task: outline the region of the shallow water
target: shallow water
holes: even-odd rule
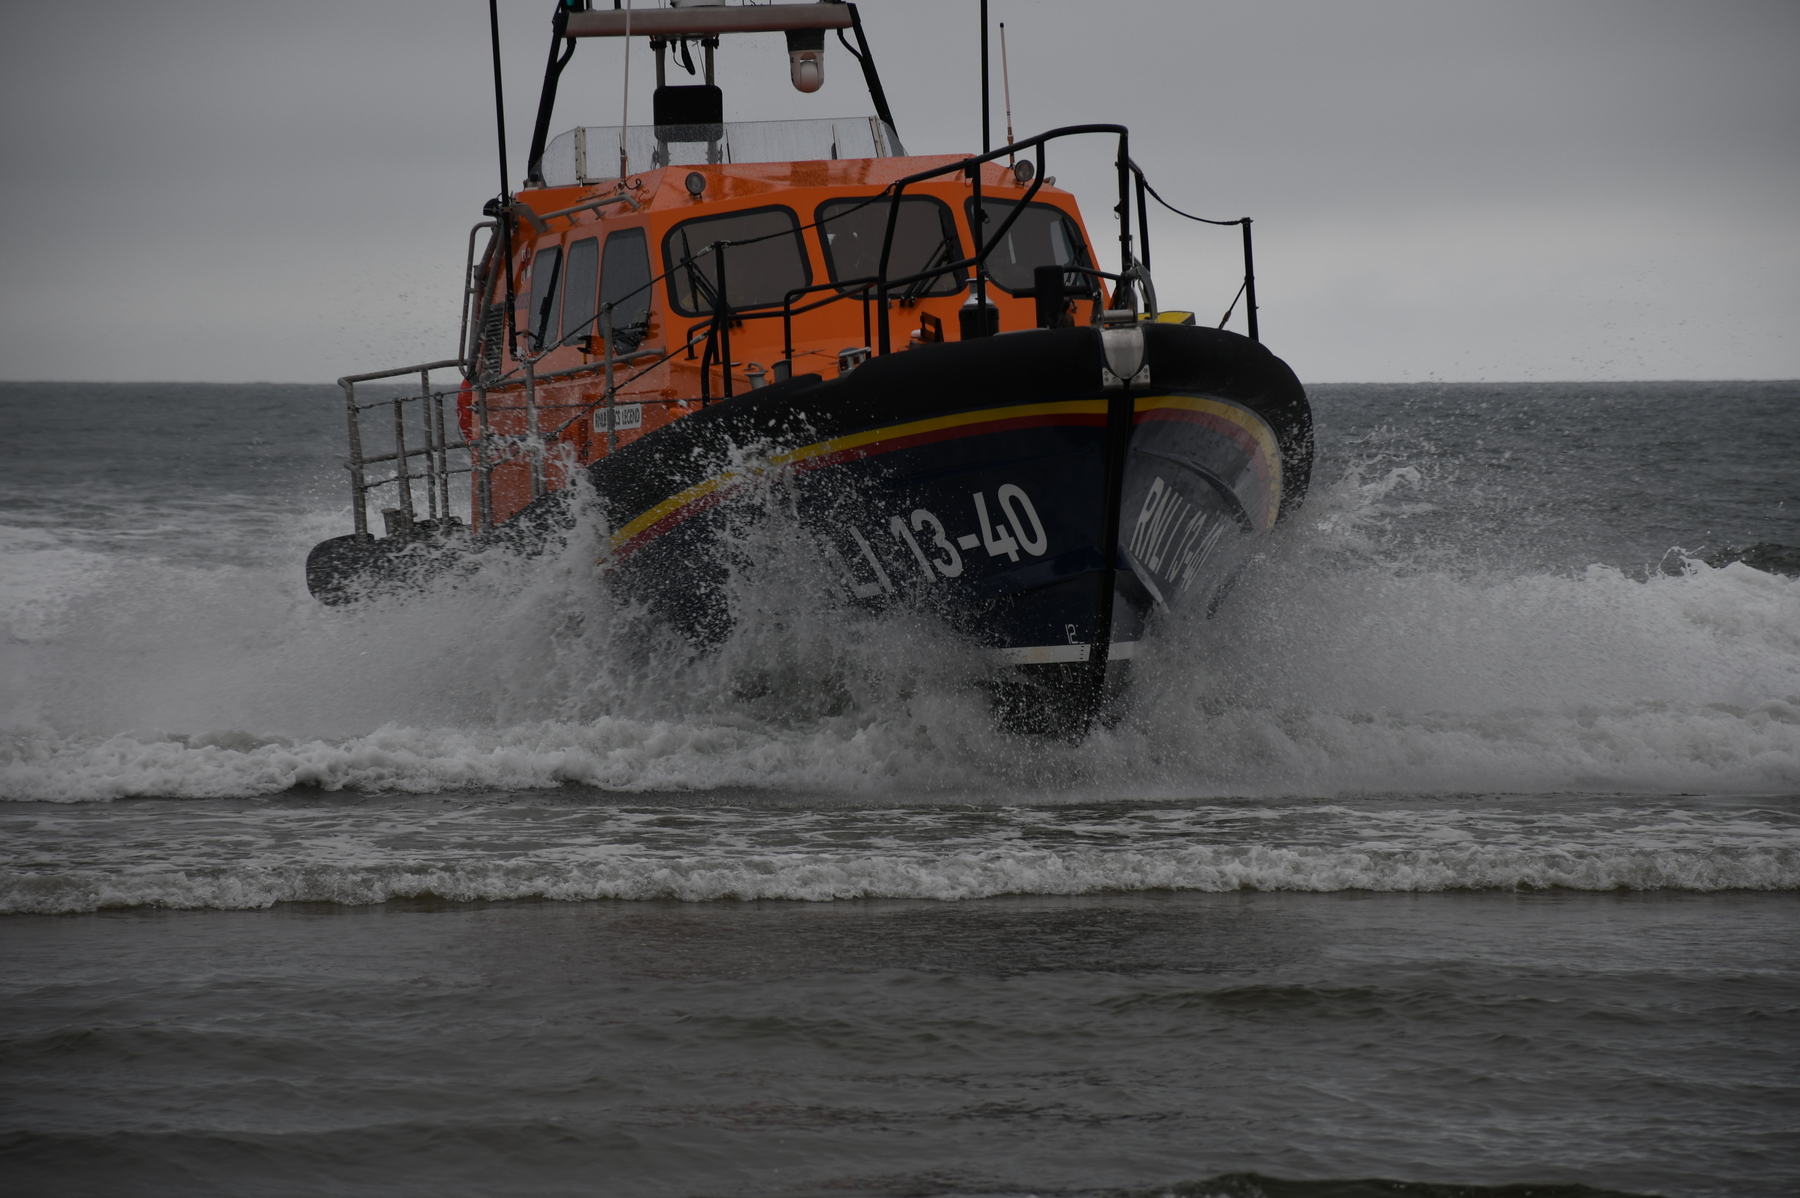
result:
[[[388,1192],[942,1194],[1143,1190],[1235,1172],[1322,1178],[1398,1176],[1422,1182],[1557,1183],[1668,1193],[1781,1193],[1792,1182],[1797,905],[1790,895],[1490,893],[1313,896],[1169,893],[957,902],[288,905],[257,912],[122,912],[70,921],[28,916],[1,931],[19,972],[5,985],[14,1133],[7,1148],[22,1176],[100,1188],[129,1179],[135,1191],[314,1193],[331,1187]]]
[[[1800,1187],[1800,957],[1800,474],[1800,384],[1315,387],[1322,448],[1312,501],[1251,566],[1217,619],[1159,626],[1123,718],[1078,744],[1016,738],[993,729],[976,659],[921,616],[867,620],[820,597],[815,563],[780,547],[734,585],[748,620],[721,654],[694,660],[605,591],[588,531],[552,560],[496,568],[434,596],[326,611],[303,593],[305,548],[347,528],[333,388],[0,384],[0,623],[0,1011],[0,1156],[21,1192],[1007,1193],[1374,1194],[1517,1185],[1678,1194],[1787,1194]]]

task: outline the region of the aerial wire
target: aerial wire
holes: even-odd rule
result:
[[[988,10],[988,0],[980,0],[979,9],[980,24],[982,147],[984,156],[991,151]],[[975,276],[975,299],[977,316],[984,336],[988,331],[987,323],[988,301],[985,257],[977,257]],[[976,165],[971,174],[974,201],[973,212],[979,223],[972,231],[978,247],[984,244],[987,214],[981,191],[980,165]]]
[[[516,301],[512,262],[509,173],[506,144],[499,26],[497,12],[497,0],[489,0],[491,41],[496,105],[496,118],[499,164],[502,187],[495,215],[501,231],[506,283],[506,310],[507,342],[509,350],[515,345],[514,312]]]
[[[1014,138],[1010,100],[1010,87],[1006,36],[1004,22],[999,22],[999,29],[1002,55],[1003,85],[1005,108],[1007,145],[1011,148]],[[1009,153],[1009,166],[1014,165],[1014,155]]]
[[[987,0],[980,0],[979,11],[981,27],[980,43],[981,65],[982,151],[984,155],[991,151],[989,63],[988,8]]]
[[[509,170],[507,160],[499,28],[497,13],[497,0],[489,0],[493,71],[494,76],[499,163],[503,197],[509,195]]]
[[[631,28],[632,5],[631,0],[625,0],[625,28],[623,53],[624,57],[624,90],[623,94],[619,149],[619,167],[621,188],[628,173],[627,143],[628,129],[629,86],[629,52]]]

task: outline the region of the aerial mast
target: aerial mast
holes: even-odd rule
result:
[[[1010,88],[1005,24],[1001,21],[999,28],[1002,56],[1004,104],[1005,108],[1007,146],[1011,147],[1014,139],[1010,101]],[[1009,166],[1014,165],[1014,155],[1009,153]]]
[[[627,147],[629,98],[630,33],[632,11],[631,0],[625,0],[625,26],[623,40],[623,74],[624,82],[622,104],[619,149],[619,175],[622,188],[629,173]]]
[[[500,233],[506,283],[506,312],[507,344],[510,353],[515,343],[514,314],[516,300],[512,261],[509,171],[507,158],[499,27],[497,13],[497,0],[489,0],[492,55],[495,95],[499,165],[502,187],[494,212]]]
[[[979,11],[981,29],[980,34],[980,49],[981,63],[980,70],[982,126],[982,151],[984,155],[991,151],[990,114],[988,8],[987,0],[980,0]]]

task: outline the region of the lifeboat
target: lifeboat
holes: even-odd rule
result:
[[[1210,222],[1242,228],[1246,335],[1198,325],[1191,313],[1160,309],[1149,267],[1147,200],[1162,202],[1131,155],[1127,128],[1103,124],[1058,128],[975,155],[913,156],[904,151],[855,4],[700,5],[644,10],[559,8],[524,186],[490,201],[471,238],[459,357],[345,379],[355,531],[317,545],[306,564],[311,593],[334,605],[397,586],[425,586],[497,545],[528,552],[575,518],[568,498],[583,478],[610,534],[604,564],[611,580],[704,647],[730,634],[734,621],[723,548],[735,497],[778,479],[785,508],[812,536],[842,591],[821,601],[931,609],[992,658],[1000,717],[1022,731],[1081,731],[1121,690],[1156,613],[1212,609],[1254,546],[1304,498],[1313,453],[1310,410],[1300,381],[1258,340],[1249,220]],[[728,123],[712,67],[723,38],[757,32],[784,32],[795,87],[816,91],[831,32],[869,85],[871,117]],[[548,132],[560,71],[582,38],[645,39],[657,71],[651,123]],[[1045,171],[1056,148],[1077,137],[1116,143],[1116,272],[1100,269],[1101,249],[1073,197]],[[372,381],[418,376],[419,392],[368,398]],[[451,514],[454,475],[467,475],[467,517]],[[391,406],[394,449],[376,453],[364,443],[385,436]],[[393,496],[376,536],[368,505]]]

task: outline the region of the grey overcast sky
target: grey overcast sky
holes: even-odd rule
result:
[[[1016,131],[1094,120],[1131,124],[1135,156],[1170,202],[1209,215],[1255,217],[1264,339],[1308,381],[1800,378],[1800,4],[1793,0],[1509,0],[1483,4],[1417,0],[992,0],[992,19],[1007,22]],[[4,200],[0,376],[13,379],[310,381],[453,354],[465,234],[497,184],[484,0],[92,1],[68,4],[10,2],[0,45]],[[908,150],[942,154],[979,148],[975,0],[865,0],[860,7]],[[834,43],[818,95],[793,93],[779,34],[729,39],[720,62],[729,120],[869,113],[859,72]],[[1152,217],[1154,266],[1162,303],[1217,319],[1238,283],[1235,233]],[[501,0],[510,143],[518,179],[547,48],[552,0]],[[622,94],[619,43],[586,41],[566,76],[552,129],[617,122]],[[1107,221],[1105,148],[1099,144],[1053,157],[1050,171],[1079,194],[1091,227]],[[648,113],[651,58],[639,41],[631,79],[634,123]]]

